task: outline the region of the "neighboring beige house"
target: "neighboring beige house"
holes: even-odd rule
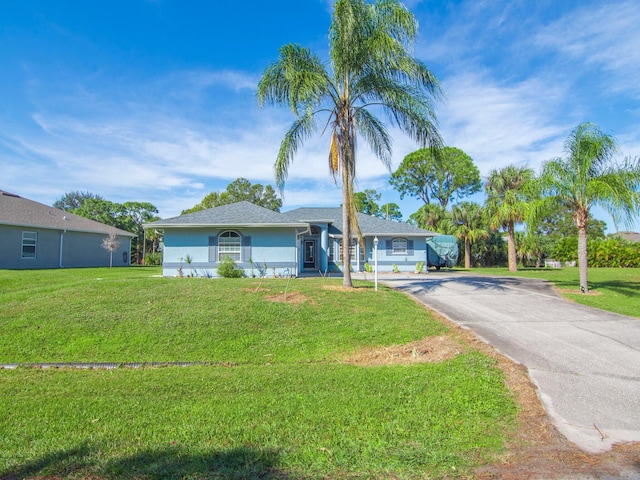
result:
[[[629,241],[636,243],[640,242],[640,233],[627,231],[623,231],[613,234],[613,236]]]
[[[111,232],[115,233],[119,243],[118,249],[113,252],[113,266],[130,266],[131,240],[135,235],[131,233],[61,210],[0,190],[0,269],[41,269],[109,266],[110,254],[102,245],[104,240]]]

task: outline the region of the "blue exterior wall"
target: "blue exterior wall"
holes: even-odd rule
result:
[[[102,247],[102,242],[108,236],[104,234],[77,232],[49,229],[0,225],[0,268],[13,269],[41,269],[60,268],[95,267],[109,266],[109,252]],[[130,238],[118,236],[119,248],[113,252],[113,266],[125,266],[130,265]],[[36,253],[36,258],[22,258],[22,232],[37,232]]]
[[[426,237],[378,236],[378,272],[393,272],[395,266],[399,272],[414,272],[419,262],[426,262]],[[366,236],[364,258],[361,254],[359,260],[352,260],[351,265],[353,271],[365,271],[365,262],[373,268],[375,263],[374,252],[374,238]],[[329,271],[342,271],[341,262],[341,258],[335,258],[338,250],[335,245],[336,239],[331,239],[329,243],[329,247],[334,249],[329,266]],[[394,254],[391,241],[395,238],[405,238],[407,241],[407,253],[402,253]]]
[[[274,275],[297,274],[297,256],[296,233],[295,228],[263,228],[164,228],[163,276],[184,276],[217,277],[218,259],[218,238],[221,233],[229,230],[236,232],[241,236],[242,244],[240,261],[235,263],[242,268],[247,276]],[[191,264],[187,263],[186,258],[191,257]]]
[[[400,272],[414,272],[416,268],[416,264],[420,262],[426,262],[426,237],[378,237],[378,272],[390,272],[394,271],[394,264]],[[393,238],[406,238],[408,244],[406,253],[393,254],[392,243]],[[367,239],[367,261],[372,267],[374,264],[374,252],[373,239]]]

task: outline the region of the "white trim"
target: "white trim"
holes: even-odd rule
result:
[[[30,260],[37,258],[37,253],[38,233],[31,231],[22,231],[21,240],[21,259],[25,259]],[[33,255],[25,256],[25,247],[33,247]],[[25,234],[33,235],[35,237],[29,238],[25,238]],[[24,241],[27,240],[27,243]]]
[[[242,262],[242,235],[234,230],[223,230],[218,236],[218,243],[217,250],[218,262],[223,262],[225,257],[230,257],[233,261],[238,262]],[[221,240],[224,234],[235,234],[233,236],[229,235],[225,238],[237,238],[237,252],[236,249],[226,251],[222,251],[222,244]],[[227,247],[236,247],[236,242],[228,242]],[[237,258],[234,257],[237,255]]]
[[[392,254],[395,255],[407,255],[408,251],[408,242],[406,238],[402,237],[395,237],[391,239],[392,243]],[[396,251],[396,244],[395,246],[396,241],[399,242],[404,242],[404,249],[402,250],[398,249],[398,251]]]
[[[261,227],[282,228],[304,228],[308,226],[308,223],[258,223],[236,224],[219,224],[211,223],[165,224],[156,223],[152,224],[144,224],[143,229],[152,228],[209,228],[222,228],[226,229],[245,228],[257,228]]]

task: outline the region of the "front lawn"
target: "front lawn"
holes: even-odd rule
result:
[[[204,362],[201,366],[103,370],[17,368],[0,372],[0,478],[48,477],[59,478],[417,478],[465,475],[500,452],[514,427],[515,405],[493,360],[460,345],[461,354],[440,363],[398,362],[388,347],[432,336],[448,336],[447,329],[422,307],[404,295],[383,287],[377,294],[369,283],[357,283],[355,291],[343,291],[340,279],[271,280],[158,278],[159,268],[34,271],[0,271],[0,363],[63,362]],[[389,361],[377,367],[348,361],[357,352],[374,349],[389,353]]]

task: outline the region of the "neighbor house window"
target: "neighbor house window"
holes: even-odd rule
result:
[[[28,232],[24,231],[26,232],[22,232],[22,258],[36,258],[37,232]]]
[[[393,254],[407,254],[407,240],[404,238],[394,238],[392,242],[392,248]]]
[[[225,257],[228,257],[232,260],[237,262],[241,260],[241,236],[237,232],[231,231],[226,231],[220,234],[218,244],[218,261],[223,261]]]

